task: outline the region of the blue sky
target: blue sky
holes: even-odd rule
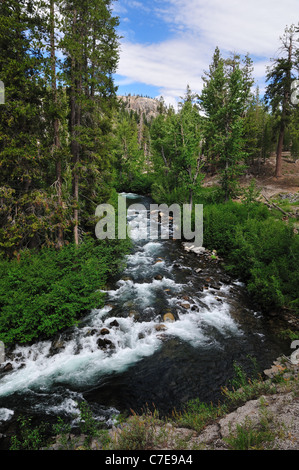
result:
[[[279,39],[283,34],[286,27],[298,23],[298,0],[252,0],[248,2],[237,0],[118,0],[114,5],[115,14],[120,17],[119,35],[123,36],[121,42],[120,61],[115,79],[119,94],[141,94],[153,97],[163,96],[167,103],[175,105],[180,96],[183,96],[188,84],[195,93],[202,89],[202,77],[204,70],[208,69],[215,47],[219,47],[224,58],[234,51],[244,56],[247,52],[254,61],[254,76],[262,94],[265,84],[266,67],[271,64],[270,59],[276,56],[280,44]]]

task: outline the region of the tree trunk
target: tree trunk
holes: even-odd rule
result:
[[[74,203],[74,211],[73,215],[74,221],[74,226],[73,230],[74,236],[74,241],[77,246],[79,245],[79,207],[78,209],[79,201],[79,178],[78,174],[79,152],[79,145],[77,139],[77,131],[76,126],[78,123],[78,116],[79,112],[78,109],[78,105],[76,97],[76,93],[78,90],[77,69],[77,62],[74,56],[71,60],[71,73],[72,77],[71,84],[71,148],[73,168],[72,175],[72,187]],[[74,10],[73,17],[73,32],[75,37],[76,30],[77,16],[77,12],[78,11]]]
[[[277,178],[282,177],[282,159],[283,143],[284,139],[285,127],[284,122],[282,121],[280,129],[278,143],[277,147],[276,164],[276,168],[275,175]]]
[[[288,69],[286,73],[287,77],[286,78],[282,108],[282,113],[281,120],[279,137],[277,149],[276,166],[276,170],[275,175],[277,178],[282,177],[282,158],[283,144],[286,125],[287,113],[287,108],[289,104],[290,99],[291,77],[291,69]],[[287,45],[288,57],[288,62],[290,63],[292,62],[293,44],[293,38],[291,35],[289,38],[289,44]]]
[[[57,96],[56,73],[56,65],[55,42],[55,13],[54,8],[55,4],[55,0],[50,0],[50,36],[51,58],[52,89],[53,101],[56,109],[57,106]],[[60,148],[59,123],[59,119],[56,117],[53,124],[54,132],[54,154],[56,158],[56,175],[57,187],[58,205],[61,210],[62,208],[62,178],[61,161],[59,156],[55,155]],[[60,248],[64,245],[64,236],[62,227],[61,222],[58,227],[57,240],[57,247]]]

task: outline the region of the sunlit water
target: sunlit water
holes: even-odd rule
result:
[[[128,221],[134,243],[133,251],[126,257],[126,268],[107,290],[105,307],[91,312],[75,327],[62,334],[59,348],[53,353],[51,341],[41,342],[32,346],[19,346],[7,361],[13,364],[13,371],[0,375],[0,423],[10,420],[15,414],[29,413],[45,420],[59,416],[75,421],[78,414],[78,402],[87,401],[91,407],[95,418],[110,423],[114,415],[129,409],[139,411],[146,406],[156,406],[163,414],[179,408],[193,397],[207,402],[221,399],[221,388],[233,377],[235,361],[249,371],[254,357],[261,369],[268,367],[288,346],[277,336],[274,325],[251,307],[244,286],[236,281],[229,281],[218,263],[203,256],[185,252],[180,241],[138,239],[138,234],[148,226],[147,213],[135,214],[128,210]],[[126,194],[128,204],[138,202],[144,204],[149,209],[150,200],[133,194]],[[171,311],[176,321],[166,321],[162,316]]]

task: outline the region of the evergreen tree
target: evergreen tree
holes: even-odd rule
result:
[[[139,142],[138,127],[137,122],[133,115],[124,110],[119,113],[119,117],[116,128],[116,135],[114,152],[117,175],[117,186],[119,190],[132,190],[138,187],[138,181],[145,170],[145,158],[144,153],[140,147]]]
[[[118,37],[115,30],[119,20],[112,15],[111,0],[74,1],[68,0],[20,0],[9,0],[0,4],[0,47],[0,78],[5,83],[6,103],[0,109],[0,209],[1,213],[0,246],[10,255],[27,247],[39,247],[44,245],[60,247],[67,241],[72,241],[69,231],[72,224],[75,244],[79,244],[79,234],[93,227],[95,208],[98,204],[109,198],[112,190],[112,118],[116,104],[116,89],[112,78],[118,59]]]
[[[0,159],[1,215],[0,245],[10,254],[19,249],[28,246],[34,246],[38,243],[43,242],[45,235],[44,230],[50,227],[49,201],[43,187],[43,171],[46,165],[43,150],[43,136],[46,132],[45,123],[43,119],[43,100],[46,93],[45,84],[40,76],[40,69],[42,61],[41,51],[32,49],[33,34],[38,22],[34,15],[32,2],[9,0],[0,4],[0,76],[5,85],[5,104],[0,107]]]
[[[244,148],[247,154],[247,160],[253,167],[257,167],[257,171],[259,172],[261,163],[268,156],[269,156],[272,150],[272,123],[271,116],[267,111],[264,102],[260,99],[259,88],[257,86],[255,94],[251,94],[250,101],[246,109],[246,112],[244,120],[244,138],[245,146]]]
[[[69,89],[70,105],[70,132],[72,163],[72,179],[74,211],[73,215],[74,225],[74,243],[79,244],[79,225],[90,227],[94,219],[90,216],[103,197],[109,197],[109,173],[111,145],[108,144],[112,129],[111,120],[113,109],[117,104],[116,97],[116,91],[112,77],[118,61],[118,37],[115,30],[119,20],[113,16],[111,9],[111,0],[62,1],[61,10],[64,19],[62,29],[64,36],[60,44],[66,57],[63,66],[65,80]]]
[[[190,89],[190,87],[187,87],[186,93],[179,105],[179,111],[175,114],[172,109],[166,113],[158,115],[152,124],[151,129],[151,147],[153,155],[153,161],[155,172],[157,177],[153,186],[153,191],[156,198],[164,202],[179,202],[188,203],[192,207],[194,194],[197,190],[201,181],[202,153],[202,137],[201,118],[196,103],[194,103],[195,96]]]
[[[271,105],[272,111],[278,120],[278,139],[276,157],[276,166],[275,175],[277,178],[282,176],[282,156],[285,134],[290,122],[292,110],[291,95],[291,90],[292,82],[296,77],[294,68],[298,63],[297,51],[295,45],[297,36],[296,27],[293,25],[286,28],[284,34],[281,38],[281,56],[273,61],[272,65],[268,70],[267,77],[268,87],[267,85],[266,96],[267,102]]]
[[[250,76],[249,58],[247,57],[245,63],[245,69],[240,68],[240,58],[235,54],[227,60],[222,59],[216,47],[210,71],[204,79],[204,87],[199,99],[200,108],[204,113],[204,153],[209,161],[220,171],[220,183],[226,199],[236,194],[238,177],[244,170],[244,160],[246,156],[243,146],[244,118],[252,80]]]

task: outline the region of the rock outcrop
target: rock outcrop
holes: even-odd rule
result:
[[[119,100],[125,104],[125,109],[129,111],[133,111],[145,116],[148,122],[149,121],[157,116],[158,114],[159,101],[157,99],[142,97],[137,95],[135,96],[128,95],[130,96],[118,96]]]

